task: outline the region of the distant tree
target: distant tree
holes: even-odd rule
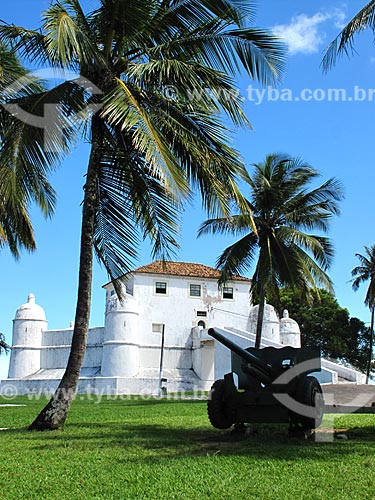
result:
[[[199,234],[233,234],[241,238],[225,249],[217,261],[217,267],[222,271],[221,282],[227,281],[230,277],[245,271],[256,261],[252,282],[253,297],[259,297],[259,308],[255,346],[260,348],[265,301],[266,297],[276,305],[279,300],[279,287],[287,286],[307,292],[313,287],[320,286],[332,289],[331,281],[326,273],[333,254],[333,248],[329,239],[321,235],[328,230],[330,218],[339,212],[338,203],[343,196],[338,180],[330,179],[321,185],[312,188],[311,184],[319,175],[315,169],[299,159],[281,154],[267,155],[264,163],[254,164],[255,172],[248,180],[250,195],[248,202],[248,211],[233,215],[228,218],[219,218],[208,220],[200,227]],[[316,229],[320,234],[310,232]]]
[[[335,65],[337,58],[344,54],[351,55],[354,51],[354,36],[362,31],[366,29],[371,29],[375,32],[375,0],[372,0],[361,9],[342,30],[336,38],[329,45],[325,53],[322,64],[324,70],[328,70]]]
[[[365,303],[369,308],[371,312],[370,329],[371,334],[368,352],[367,377],[367,383],[369,378],[371,370],[373,354],[374,321],[375,301],[375,245],[369,247],[365,246],[365,255],[359,254],[357,252],[356,256],[360,261],[360,266],[355,267],[352,271],[352,275],[354,278],[352,284],[354,290],[358,290],[361,283],[369,282],[365,299]]]
[[[342,308],[333,294],[323,289],[312,290],[308,299],[298,291],[284,288],[280,291],[281,310],[288,309],[291,315],[299,324],[301,331],[301,341],[303,346],[314,346],[319,348],[324,356],[332,358],[349,363],[361,371],[366,371],[368,360],[368,351],[370,343],[370,329],[358,318],[350,317],[349,312],[346,308]]]
[[[8,344],[6,343],[4,334],[0,332],[0,355],[5,352],[6,353],[9,349],[10,348]]]

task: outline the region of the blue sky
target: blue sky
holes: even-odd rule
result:
[[[364,245],[375,244],[372,207],[375,181],[373,152],[375,91],[375,48],[370,33],[363,33],[357,39],[356,47],[358,54],[349,60],[344,57],[326,76],[321,72],[320,63],[324,48],[335,36],[346,21],[365,4],[365,0],[338,1],[276,0],[258,1],[257,25],[272,28],[288,41],[289,55],[284,81],[278,86],[279,100],[275,91],[265,90],[264,94],[259,93],[262,89],[246,77],[238,76],[238,87],[245,99],[245,108],[254,130],[234,130],[234,141],[249,169],[252,163],[262,161],[269,152],[283,152],[303,158],[321,172],[323,180],[335,176],[343,182],[346,197],[343,203],[341,216],[333,221],[330,234],[336,249],[336,257],[330,273],[335,285],[336,294],[341,305],[348,308],[352,316],[356,316],[367,322],[369,314],[363,304],[365,288],[354,294],[349,283],[351,270],[357,263],[355,252],[362,253]],[[23,254],[19,262],[15,262],[6,249],[0,253],[1,268],[0,329],[11,343],[12,320],[18,306],[26,301],[28,293],[34,292],[37,302],[45,309],[50,328],[66,328],[74,318],[76,296],[80,222],[80,206],[89,146],[84,144],[77,147],[53,176],[51,180],[58,194],[58,203],[54,219],[46,221],[36,209],[31,210],[39,250],[33,254]],[[196,230],[205,218],[198,201],[183,216],[178,260],[202,263],[213,266],[219,253],[230,240],[205,237],[196,241]],[[38,26],[41,12],[50,2],[46,0],[15,0],[0,3],[0,19],[31,28]],[[104,292],[101,287],[107,280],[105,272],[95,265],[91,323],[92,327],[104,325]],[[151,261],[149,247],[146,241],[140,248],[138,266]],[[0,361],[0,379],[6,377],[9,357],[1,356]],[[328,89],[342,89],[339,93],[346,92],[346,99],[335,100],[335,92]],[[96,0],[87,0],[82,3],[90,8],[96,5]]]

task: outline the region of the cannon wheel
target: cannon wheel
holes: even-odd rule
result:
[[[317,379],[312,376],[307,376],[302,379],[297,387],[295,400],[307,406],[314,407],[315,409],[314,414],[314,418],[298,415],[293,419],[293,423],[300,424],[303,430],[309,430],[317,428],[320,426],[323,418],[324,401],[321,387]]]
[[[222,429],[227,429],[231,427],[234,423],[231,417],[227,415],[223,398],[224,397],[225,383],[223,379],[215,381],[210,390],[209,397],[207,404],[207,409],[208,415],[210,422],[215,428]]]

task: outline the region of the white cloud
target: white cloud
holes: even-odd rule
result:
[[[342,30],[345,26],[347,24],[348,20],[346,13],[343,9],[337,8],[335,8],[332,12],[330,16],[330,17],[334,22],[334,27],[340,29],[338,30]],[[345,5],[345,9],[346,11],[346,7]]]
[[[334,24],[335,28],[342,29],[346,16],[343,10],[337,8],[329,12],[319,12],[311,16],[303,14],[293,17],[289,24],[278,25],[273,27],[272,30],[276,35],[284,40],[288,46],[289,52],[292,55],[300,53],[305,54],[311,54],[319,52],[326,40],[326,34],[323,29],[323,25],[329,21]]]

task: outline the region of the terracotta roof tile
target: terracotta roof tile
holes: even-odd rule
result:
[[[134,270],[133,273],[160,274],[165,275],[204,278],[218,279],[221,273],[216,269],[202,264],[182,262],[176,262],[168,261],[164,262],[160,261],[156,261],[141,267]],[[232,281],[243,281],[252,282],[249,278],[241,276],[234,276]]]

